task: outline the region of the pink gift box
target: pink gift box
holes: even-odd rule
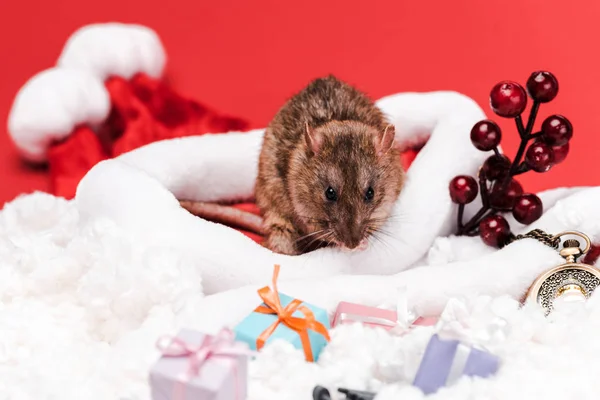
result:
[[[193,358],[197,356],[196,352],[188,351],[184,348],[180,349],[181,354],[171,355],[163,355],[153,366],[150,371],[151,400],[246,400],[247,386],[247,359],[249,352],[248,347],[245,343],[233,341],[233,335],[224,343],[223,350],[215,349],[209,351],[213,354],[207,354],[204,360],[197,364],[197,369],[190,374],[190,368],[193,364]],[[187,346],[194,347],[201,351],[203,342],[207,335],[193,330],[184,329],[175,337]],[[217,339],[213,336],[208,336],[209,339]]]
[[[354,323],[361,323],[367,326],[374,327],[381,327],[387,330],[391,329],[397,325],[397,311],[384,309],[346,302],[340,302],[337,308],[331,324],[334,327],[339,324]],[[419,317],[411,325],[429,326],[433,325],[437,322],[437,318],[431,317]]]

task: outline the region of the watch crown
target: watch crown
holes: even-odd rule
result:
[[[578,257],[584,254],[579,246],[579,241],[572,239],[564,241],[563,246],[564,248],[559,251],[560,255],[565,258],[568,263],[574,263]]]

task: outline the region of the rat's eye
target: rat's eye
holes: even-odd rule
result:
[[[369,187],[366,192],[365,195],[365,200],[367,201],[371,201],[374,197],[374,189],[371,187]]]
[[[337,194],[335,190],[333,188],[329,187],[328,187],[325,192],[325,194],[326,198],[330,201],[336,201],[337,199]]]

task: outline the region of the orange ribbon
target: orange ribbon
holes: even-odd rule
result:
[[[313,356],[308,331],[310,329],[324,336],[328,342],[330,339],[327,329],[322,323],[316,320],[312,311],[307,306],[301,306],[302,301],[295,299],[284,308],[281,304],[277,287],[277,282],[280,266],[275,265],[272,281],[273,289],[266,286],[257,291],[266,306],[261,305],[256,308],[255,312],[266,314],[273,314],[277,315],[277,320],[258,336],[256,343],[257,350],[260,350],[264,345],[266,341],[273,333],[280,323],[297,332],[300,337],[305,356],[307,361],[313,362]],[[304,318],[291,316],[295,311],[299,311],[304,314]]]

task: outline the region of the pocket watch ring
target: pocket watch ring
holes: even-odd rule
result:
[[[586,245],[584,249],[582,250],[581,251],[581,256],[585,254],[590,250],[591,246],[591,242],[590,238],[586,235],[580,232],[576,231],[566,231],[558,234],[553,237],[555,238],[559,238],[569,236],[575,236],[580,238],[583,239]],[[577,247],[579,247],[579,243],[577,243]]]

